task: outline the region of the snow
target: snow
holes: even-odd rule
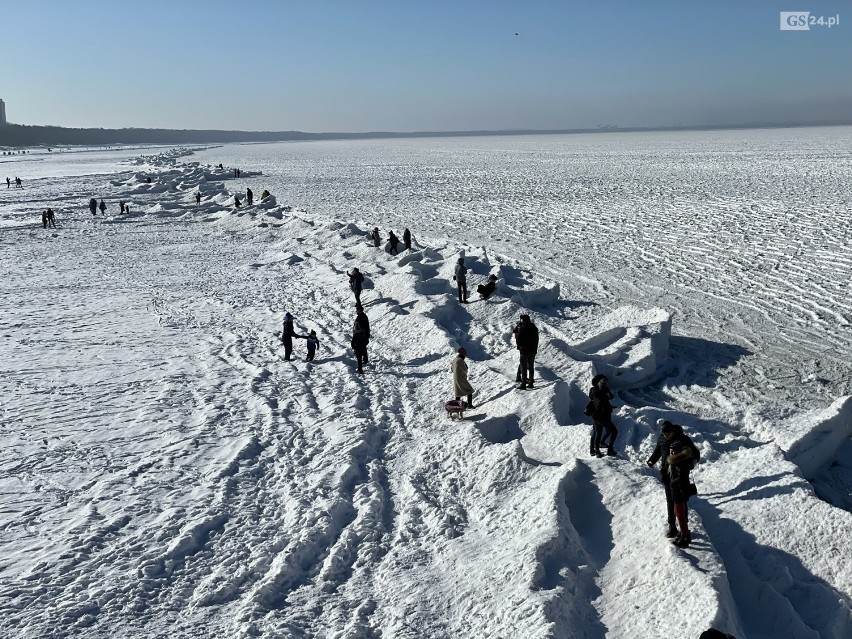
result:
[[[12,164],[25,189],[0,189],[0,256],[3,268],[0,485],[0,635],[12,637],[626,637],[696,636],[712,626],[745,638],[846,638],[852,633],[852,444],[850,197],[852,129],[407,140],[240,146],[139,156],[139,150],[23,157]],[[655,470],[645,466],[663,418],[682,424],[703,454],[694,476],[700,495],[690,501],[691,548],[677,550],[664,536],[666,502]],[[592,375],[609,375],[615,395],[619,458],[589,458],[589,422],[582,412]],[[517,361],[510,329],[527,312],[542,332],[534,391],[514,390]],[[345,273],[357,265],[365,275],[363,300],[373,333],[365,375],[356,376],[349,341],[355,306]],[[449,365],[459,346],[467,348],[476,406],[462,421],[448,419],[442,408],[452,389]],[[297,334],[315,329],[321,341],[315,362],[304,362],[305,342],[296,339],[293,361],[284,361],[279,331],[285,310],[294,314]],[[369,234],[375,226],[414,233],[413,249],[394,256],[373,247]],[[468,266],[472,304],[458,305],[451,276],[460,255]],[[499,278],[496,294],[481,302],[474,290],[492,272]],[[41,229],[40,212],[51,205],[60,228]],[[107,216],[88,214],[90,197],[106,199]],[[248,185],[255,191],[255,205],[233,206]],[[132,203],[130,215],[118,215],[118,199]]]

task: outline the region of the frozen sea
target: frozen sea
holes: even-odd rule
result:
[[[434,138],[239,145],[165,152],[130,150],[10,156],[0,170],[24,180],[24,189],[0,189],[0,259],[2,263],[0,478],[0,637],[626,637],[697,636],[712,625],[742,638],[846,638],[852,633],[852,375],[852,127],[739,131]],[[702,451],[690,514],[694,543],[678,550],[664,538],[665,502],[656,472],[645,465],[663,418],[682,424]],[[589,458],[585,396],[592,374],[606,372],[616,393],[617,459]],[[355,376],[349,342],[354,311],[345,273],[356,265],[366,274],[365,306],[374,332],[366,374]],[[542,331],[535,391],[515,391],[512,325],[526,311]],[[449,421],[441,407],[452,391],[448,366],[457,347],[466,346],[478,406],[461,421]],[[322,342],[316,362],[284,361],[279,336],[284,311],[293,313],[299,334],[316,328]],[[456,303],[450,275],[460,255],[472,270],[471,289],[493,272],[500,279],[495,297],[463,306]],[[371,228],[413,231],[414,247],[395,256],[368,241]],[[58,229],[43,229],[39,213],[49,205],[57,212]],[[108,214],[89,215],[89,198],[105,199]],[[234,207],[249,186],[256,204]],[[130,202],[131,214],[119,215],[117,201]]]

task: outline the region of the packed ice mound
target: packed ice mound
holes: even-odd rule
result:
[[[849,443],[852,433],[852,397],[842,397],[833,402],[829,407],[783,423],[775,431],[775,441],[786,453],[788,458],[799,467],[806,478],[811,479],[830,463],[840,448]]]

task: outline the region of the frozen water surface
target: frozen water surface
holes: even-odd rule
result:
[[[2,262],[0,476],[0,635],[11,637],[647,637],[696,636],[713,625],[743,638],[847,638],[852,630],[850,475],[852,298],[851,128],[721,132],[420,139],[242,145],[138,157],[140,151],[28,156],[0,166],[23,179],[25,189],[0,189],[0,258]],[[678,551],[664,538],[665,502],[656,474],[644,465],[663,418],[683,424],[703,453],[695,478],[701,494],[690,501],[693,545]],[[619,459],[589,459],[584,394],[595,372],[608,373],[616,394]],[[363,299],[374,332],[366,374],[357,377],[349,344],[354,310],[345,272],[357,265],[367,276]],[[516,357],[510,328],[527,311],[542,331],[535,391],[513,390]],[[448,368],[454,349],[466,346],[478,407],[452,422],[441,409],[452,388]],[[500,277],[494,298],[460,307],[453,299],[452,268],[465,255],[472,289],[491,272]],[[304,342],[296,339],[296,361],[285,361],[278,336],[284,311],[294,314],[298,334],[317,329],[321,342],[316,362],[303,362]],[[414,249],[394,257],[369,242],[371,228],[413,231]],[[256,204],[234,209],[233,194],[253,188]],[[42,230],[39,213],[51,205],[60,228]],[[91,196],[108,202],[107,216],[88,214]],[[119,199],[132,203],[130,215],[118,215]],[[266,188],[275,199],[257,202]]]

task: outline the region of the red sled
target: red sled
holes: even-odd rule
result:
[[[462,400],[451,400],[446,402],[445,409],[449,418],[456,416],[462,420],[464,417],[464,412],[467,407],[467,403]]]

